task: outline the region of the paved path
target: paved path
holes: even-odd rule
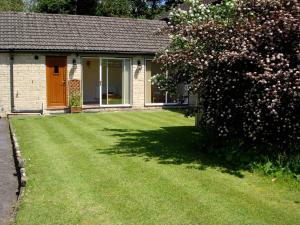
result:
[[[14,161],[11,142],[9,134],[9,128],[7,119],[0,118],[0,224],[3,225],[10,224],[10,220],[12,215],[13,207],[15,204],[17,199],[18,183]]]

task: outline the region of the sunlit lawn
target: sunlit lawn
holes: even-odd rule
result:
[[[263,177],[243,171],[237,171],[243,176],[236,176],[212,161],[206,161],[200,149],[196,147],[199,140],[198,132],[194,127],[194,118],[186,118],[180,113],[166,111],[150,112],[124,112],[70,115],[43,117],[13,118],[13,124],[25,158],[29,181],[17,217],[17,224],[29,225],[90,224],[152,224],[198,224],[259,225],[270,224],[295,225],[300,224],[300,185],[291,186],[282,182],[272,182],[270,178]]]

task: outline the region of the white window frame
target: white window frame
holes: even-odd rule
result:
[[[81,61],[83,64],[83,59],[99,59],[99,103],[99,107],[104,108],[123,108],[121,107],[127,108],[132,106],[133,98],[133,71],[132,67],[133,67],[131,58],[127,58],[109,57],[89,56],[83,56],[81,57]],[[130,76],[129,85],[130,83],[129,92],[130,104],[121,104],[107,105],[103,105],[102,102],[102,59],[118,59],[123,60],[123,67],[124,65],[122,72],[122,83],[123,81],[124,72],[125,66],[125,60],[129,60],[130,64],[130,73],[129,71]],[[83,90],[84,74],[83,67],[82,65],[81,74],[81,90],[82,90],[81,95],[82,103],[84,107],[83,101],[84,93],[83,94],[84,88]],[[123,98],[122,101],[124,101]]]
[[[85,106],[84,103],[84,71],[83,67],[84,59],[99,59],[99,57],[95,56],[83,56],[80,58],[81,66],[81,91],[82,89],[81,94],[82,105],[83,107]],[[98,85],[100,86],[100,74],[99,77],[99,81]],[[99,100],[99,107],[100,105],[100,98]]]
[[[113,108],[118,107],[116,108],[123,107],[131,107],[132,105],[132,101],[133,85],[132,66],[132,60],[131,58],[127,58],[109,57],[100,57],[100,69],[99,67],[100,73],[100,97],[99,95],[100,103],[100,107],[105,108]],[[110,60],[108,59],[117,60],[121,60],[123,61],[122,78],[122,88],[123,86],[124,78],[125,64],[125,60],[129,60],[130,64],[130,68],[129,75],[130,75],[129,82],[130,86],[129,89],[129,95],[130,103],[128,104],[102,104],[102,86],[103,88],[102,81],[102,75],[103,77],[102,70],[102,60]],[[108,78],[107,80],[107,85],[106,83],[107,91],[108,92]],[[122,96],[122,100],[124,103],[124,99]],[[106,71],[106,75],[107,73],[108,71]],[[124,93],[122,93],[123,95],[124,97]],[[108,70],[108,66],[107,69]],[[107,94],[108,97],[108,93]]]

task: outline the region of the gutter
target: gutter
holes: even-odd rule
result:
[[[118,54],[137,55],[155,55],[156,53],[157,52],[149,51],[130,51],[110,50],[86,50],[66,49],[25,49],[20,49],[14,48],[16,49],[0,49],[0,52],[6,52],[31,53],[46,53],[44,54],[51,53],[68,53],[87,54]],[[159,51],[160,49],[156,50]]]

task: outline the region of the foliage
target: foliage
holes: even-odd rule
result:
[[[71,93],[69,99],[69,105],[72,107],[80,107],[81,105],[81,97],[80,92],[73,92],[75,93]]]
[[[162,8],[160,4],[161,0],[153,1],[152,4],[148,4],[146,1],[142,0],[117,0],[113,1],[109,0],[102,0],[98,7],[97,14],[97,15],[102,16],[124,17],[143,18],[152,19],[161,12],[163,8]]]
[[[200,4],[200,0],[191,0],[192,7],[189,12],[175,10],[172,15],[171,23],[167,30],[173,40],[170,47],[157,56],[157,61],[163,65],[163,70],[168,72],[168,78],[160,86],[183,82],[189,83],[191,91],[198,94],[200,102],[201,126],[212,129],[221,137],[240,137],[247,142],[268,144],[277,146],[280,151],[290,155],[296,150],[295,146],[299,145],[300,141],[300,73],[299,69],[300,51],[300,3],[296,0],[226,0],[218,5],[209,5]]]
[[[214,130],[204,131],[200,132],[201,140],[199,148],[208,156],[216,158],[221,161],[226,165],[227,164],[234,168],[242,168],[246,170],[252,171],[265,176],[270,176],[287,180],[296,180],[300,181],[300,154],[296,153],[291,155],[287,155],[281,152],[273,146],[253,146],[245,144],[243,140],[237,138],[225,139],[216,139],[216,135],[212,132]],[[279,152],[278,154],[274,154],[274,152]]]
[[[37,0],[24,0],[25,8],[24,12],[25,11],[29,11],[30,12],[34,11]]]
[[[89,15],[95,15],[98,4],[98,0],[35,0],[37,1],[32,1],[29,5],[29,10],[32,10],[37,12],[46,13],[70,14]]]
[[[144,0],[131,0],[131,17],[138,18],[152,18],[152,16],[151,11],[150,11],[148,6],[145,2]],[[154,18],[154,13],[153,16]]]
[[[97,9],[97,15],[102,16],[107,16],[114,17],[112,16],[123,17],[130,17],[131,15],[131,10],[132,12],[130,1],[128,0],[118,0],[114,1],[108,0],[102,0]]]
[[[0,12],[3,11],[23,11],[24,9],[24,2],[21,0],[0,0]]]
[[[37,0],[36,4],[34,8],[34,11],[44,13],[50,13],[69,14],[75,14],[76,12],[76,0]]]
[[[96,0],[36,0],[36,2],[29,5],[34,5],[33,10],[37,12],[48,13],[76,14],[83,15],[96,15],[101,16],[122,17],[145,18],[152,19],[164,9],[161,4],[161,0],[154,1],[150,4],[143,0],[113,0],[115,1],[108,0],[104,0],[100,1]]]
[[[179,5],[183,3],[185,1],[183,0],[166,0],[165,5],[167,9],[170,9]]]
[[[269,160],[267,159],[266,158],[264,162],[255,162],[250,165],[252,170],[253,171],[259,174],[261,174],[265,176],[271,176],[276,178],[285,179],[290,179],[288,178],[294,179],[299,182],[300,182],[300,155],[298,155],[293,159],[286,160],[285,157],[279,156],[277,160],[275,161]]]
[[[98,5],[98,0],[77,0],[76,10],[76,14],[83,15],[94,15],[96,14],[96,10]]]

